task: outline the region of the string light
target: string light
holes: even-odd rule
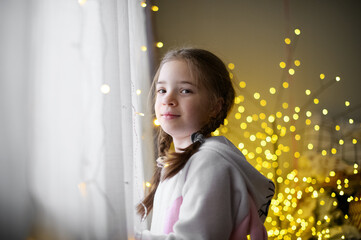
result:
[[[159,48],[161,48],[165,45],[161,42],[157,42],[156,46]]]
[[[241,88],[245,88],[246,87],[246,83],[243,81],[242,80],[239,84],[239,85]]]
[[[88,0],[78,0],[79,5],[83,6],[87,1]]]
[[[235,66],[233,63],[230,63],[229,62],[228,67],[230,70],[234,70]]]
[[[104,94],[109,94],[110,92],[110,86],[106,84],[102,84],[100,88],[100,91]]]
[[[159,11],[159,7],[155,5],[151,7],[152,11],[156,12]]]

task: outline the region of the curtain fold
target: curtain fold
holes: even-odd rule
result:
[[[151,162],[153,155],[151,116],[147,109],[147,95],[150,84],[148,52],[141,49],[147,44],[145,11],[139,1],[103,0],[58,1],[38,0],[20,0],[16,2],[4,1],[0,4],[3,13],[7,7],[10,13],[2,16],[1,30],[4,35],[19,34],[0,41],[1,49],[6,49],[6,54],[1,57],[1,63],[7,62],[6,57],[15,56],[10,69],[1,72],[1,111],[5,120],[0,123],[1,139],[1,175],[5,178],[0,185],[1,197],[0,207],[7,210],[0,223],[13,218],[10,228],[0,225],[1,232],[10,236],[16,232],[24,237],[33,237],[37,239],[132,239],[134,228],[144,228],[134,210],[137,203],[143,198],[144,186],[144,162]],[[13,108],[9,108],[4,102],[14,102]],[[4,137],[15,139],[8,143]],[[6,89],[11,89],[11,94],[6,94]],[[14,201],[20,196],[22,200]],[[18,147],[20,152],[14,151]]]

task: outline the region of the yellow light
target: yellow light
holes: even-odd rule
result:
[[[251,135],[250,138],[251,141],[255,141],[256,140],[256,136],[255,135]]]
[[[322,153],[320,153],[324,156],[328,155],[327,154],[327,151],[326,150],[322,150]]]
[[[147,6],[147,5],[145,1],[143,1],[142,0],[141,5],[143,8]]]
[[[311,117],[312,116],[312,112],[308,111],[307,110],[306,115],[307,117]]]
[[[295,112],[298,113],[300,112],[300,108],[299,107],[295,107]]]
[[[160,124],[161,123],[157,120],[159,119],[154,119],[153,123],[155,126],[159,126]]]
[[[345,101],[345,105],[346,107],[350,106],[350,102],[349,101]]]
[[[243,155],[247,155],[248,154],[248,150],[247,149],[243,149],[242,152]]]
[[[150,182],[147,182],[145,183],[146,187],[149,187],[147,188],[151,187],[151,183]]]
[[[157,12],[159,9],[159,7],[154,5],[154,7],[153,5],[151,9],[153,10],[151,11]]]
[[[299,141],[301,138],[302,137],[298,134],[295,135],[295,140]]]
[[[110,91],[110,86],[106,84],[102,84],[104,85],[101,85],[100,90],[103,94],[108,94]]]
[[[342,139],[339,140],[339,145],[343,145],[344,144],[344,140]]]
[[[144,52],[147,51],[147,47],[145,46],[141,46],[141,50]]]
[[[324,79],[325,78],[325,74],[320,74],[320,79]]]
[[[276,93],[276,89],[273,87],[272,86],[269,90],[269,91],[271,94],[275,94]]]
[[[288,108],[288,103],[284,102],[282,105],[283,108],[286,109]]]
[[[254,97],[255,99],[259,99],[260,97],[260,95],[257,91],[255,94],[254,92]]]
[[[352,124],[354,123],[354,120],[353,119],[349,119],[349,123]]]
[[[293,124],[291,127],[290,125],[290,130],[291,132],[295,132],[296,130],[296,128]]]
[[[280,62],[279,66],[282,68],[285,68],[286,67],[286,63],[284,62]]]
[[[313,149],[313,144],[309,143],[308,145],[308,149],[311,150]]]
[[[341,80],[339,76],[338,75],[335,79],[337,82]]]
[[[273,122],[275,121],[275,116],[274,115],[270,115],[268,118],[268,121],[272,123]]]
[[[288,116],[284,116],[283,120],[285,121],[283,122],[289,122],[289,120],[290,120]]]
[[[282,88],[288,88],[289,86],[288,82],[283,82],[282,86],[284,87]]]
[[[319,125],[315,125],[314,128],[315,131],[319,131],[320,128]]]
[[[322,111],[323,115],[327,115],[328,114],[328,110],[327,109],[323,109]]]
[[[239,106],[238,108],[238,112],[243,113],[245,110],[244,106]]]
[[[284,40],[287,45],[289,45],[291,42],[290,38],[285,38],[285,40]]]
[[[300,153],[299,152],[295,152],[294,155],[295,158],[299,158],[300,157]]]
[[[305,91],[306,95],[310,95],[311,93],[312,92],[308,89]]]
[[[211,134],[214,136],[219,136],[219,130],[218,129],[216,130]]]
[[[229,72],[230,79],[233,79],[233,73]]]
[[[334,177],[336,174],[334,171],[330,171],[329,176]]]
[[[161,48],[165,45],[161,42],[157,42],[156,46],[159,48]]]
[[[235,116],[235,117],[238,121],[241,117],[241,114],[240,113],[236,113]]]
[[[332,154],[336,154],[337,152],[338,151],[334,148],[332,148],[331,151]]]
[[[243,121],[240,125],[241,129],[245,130],[247,128],[247,124],[244,122]]]
[[[357,144],[357,139],[352,139],[352,143],[355,144]]]
[[[239,143],[238,146],[241,150],[242,149],[244,148],[244,144],[243,143]]]
[[[137,89],[136,92],[137,95],[140,95],[141,94],[141,90],[139,89]]]
[[[299,60],[295,60],[294,62],[295,66],[300,66],[300,64],[301,64]]]
[[[85,4],[87,1],[88,0],[78,0],[79,5],[81,5],[81,6]]]
[[[298,120],[299,119],[299,115],[295,113],[294,115],[293,113],[293,118],[294,120]]]
[[[252,116],[247,116],[246,119],[247,122],[250,123],[251,123],[253,119],[252,120]]]
[[[83,197],[86,197],[87,195],[87,184],[84,182],[82,182],[78,184],[78,187],[80,192]]]
[[[276,115],[277,118],[281,118],[282,117],[282,113],[281,112],[277,112]]]
[[[242,80],[239,84],[239,85],[241,88],[245,88],[246,87],[246,83],[243,81]]]
[[[311,124],[311,120],[310,119],[306,119],[305,122],[306,125],[310,125]]]
[[[295,70],[291,68],[288,70],[288,71],[290,75],[294,75],[295,74]]]
[[[300,29],[295,29],[294,31],[296,35],[300,35],[301,33]]]
[[[314,100],[314,104],[318,104],[319,103],[319,99],[315,98]]]
[[[267,117],[266,116],[264,113],[260,113],[259,116],[260,119],[263,120]]]
[[[228,125],[228,119],[224,119],[224,121],[223,125],[226,125],[224,126]]]
[[[338,125],[336,125],[335,128],[336,131],[339,131],[340,130],[340,126]]]
[[[267,103],[266,100],[261,100],[260,103],[261,106],[266,106]]]
[[[235,66],[233,63],[229,63],[228,66],[229,69],[232,70],[236,67]]]

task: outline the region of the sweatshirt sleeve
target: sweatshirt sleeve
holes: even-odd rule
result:
[[[173,232],[167,235],[154,235],[148,231],[142,231],[142,240],[186,240],[190,239],[205,240],[216,240],[229,239],[232,232],[234,219],[235,217],[233,213],[237,211],[235,202],[240,201],[240,196],[235,198],[232,188],[232,170],[230,165],[218,158],[214,152],[203,152],[202,157],[196,157],[192,160],[182,192],[183,201],[180,209],[178,221],[173,226]]]

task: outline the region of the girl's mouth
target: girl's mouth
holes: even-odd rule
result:
[[[171,120],[172,119],[174,119],[180,117],[180,115],[168,113],[166,113],[161,116],[165,119]]]

